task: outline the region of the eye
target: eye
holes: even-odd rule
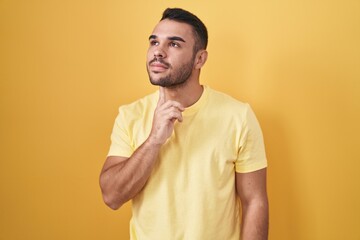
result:
[[[151,40],[150,43],[151,46],[155,46],[159,45],[158,41],[154,40]]]
[[[170,42],[170,46],[173,47],[177,48],[181,46],[176,42]]]

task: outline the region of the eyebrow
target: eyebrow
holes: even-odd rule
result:
[[[169,40],[175,41],[173,40],[177,41],[186,42],[183,38],[176,36],[172,36],[167,38]],[[155,35],[150,35],[149,37],[149,41],[151,39],[155,39],[159,38]]]

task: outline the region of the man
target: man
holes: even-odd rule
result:
[[[268,205],[266,189],[266,170],[267,164],[261,130],[255,116],[249,106],[199,83],[200,70],[207,60],[207,31],[205,25],[193,14],[181,9],[166,9],[161,20],[156,26],[149,38],[150,43],[147,56],[147,71],[152,84],[159,86],[159,91],[128,105],[120,107],[113,129],[111,147],[100,176],[100,183],[105,203],[114,210],[131,199],[133,214],[130,224],[131,239],[148,240],[164,239],[213,240],[252,239],[267,239],[268,219]],[[241,215],[238,198],[241,202]]]

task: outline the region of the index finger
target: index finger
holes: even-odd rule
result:
[[[165,103],[165,92],[164,88],[160,86],[159,89],[159,95],[158,104],[156,105],[160,106]]]

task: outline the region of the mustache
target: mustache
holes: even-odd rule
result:
[[[169,68],[170,68],[171,65],[168,63],[164,61],[160,58],[156,58],[156,56],[154,59],[149,62],[149,65],[155,62],[161,63],[162,64]]]

